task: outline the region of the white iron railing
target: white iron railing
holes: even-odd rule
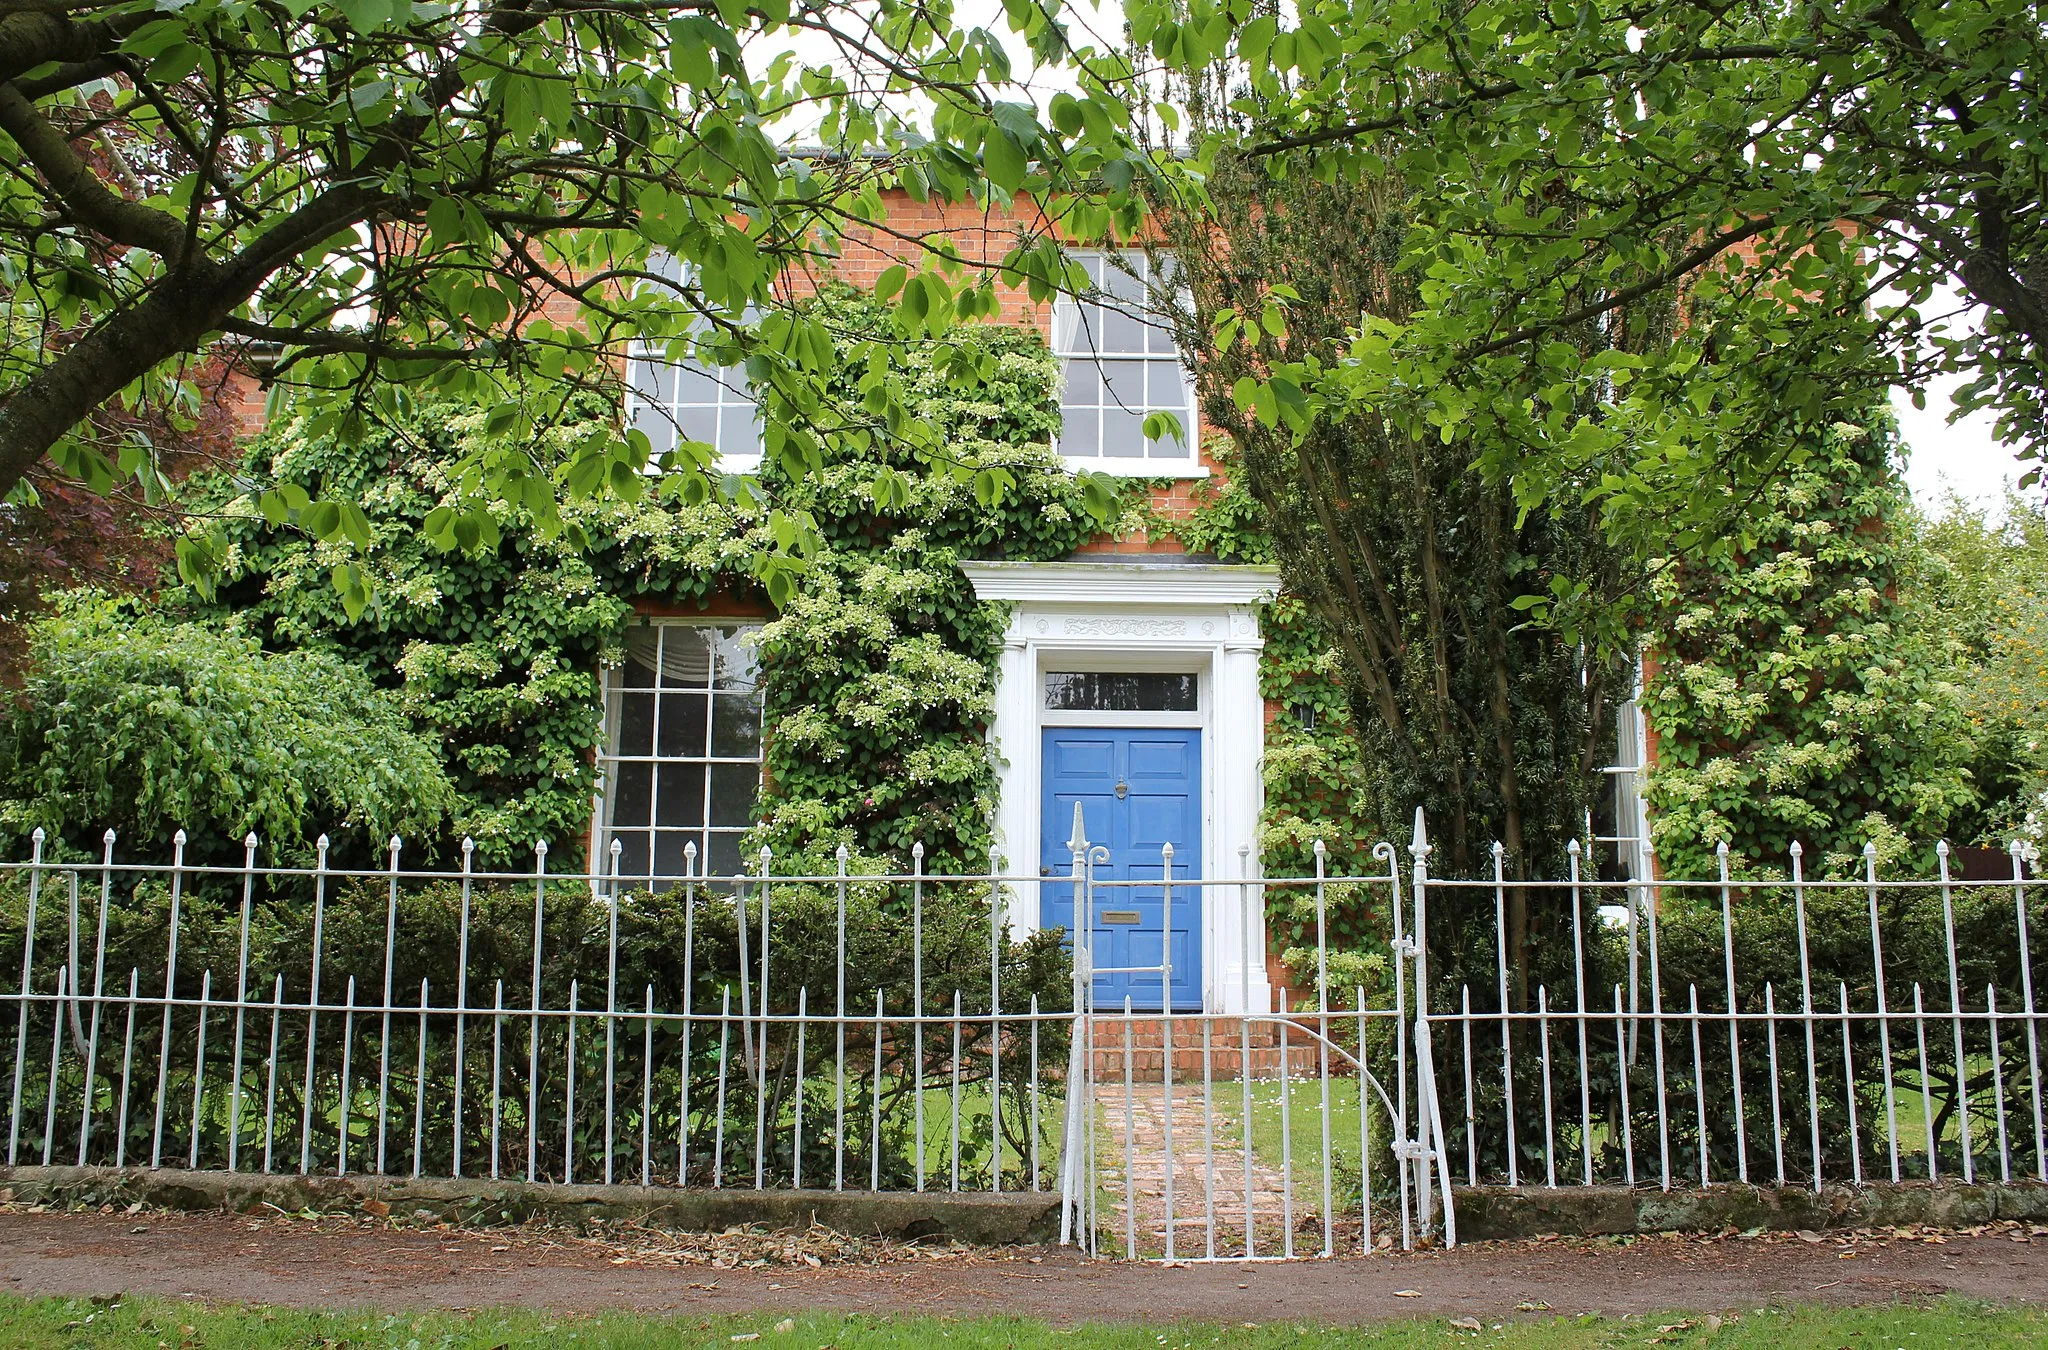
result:
[[[1869,850],[1857,878],[1811,879],[1796,845],[1782,876],[1698,882],[1606,883],[1581,876],[1576,847],[1564,881],[1511,880],[1497,845],[1490,879],[1438,877],[1419,811],[1407,859],[1383,842],[1371,873],[1295,877],[1177,878],[1168,848],[1157,879],[1113,877],[1077,815],[1067,876],[927,875],[919,848],[906,875],[776,874],[765,851],[748,876],[641,879],[548,873],[545,846],[525,872],[404,869],[397,839],[379,869],[329,867],[325,841],[309,866],[260,866],[253,835],[238,866],[189,863],[182,834],[168,865],[55,855],[0,867],[0,959],[18,955],[8,1085],[7,1163],[718,1187],[1059,1193],[1063,1241],[1134,1257],[1244,1260],[1457,1241],[1453,1185],[1534,1188],[2048,1179],[2027,883],[2017,847],[1999,881],[1957,879],[1942,845],[1932,879],[1881,879]],[[1101,917],[1150,902],[1169,917],[1192,890],[1200,915],[1241,915],[1243,951],[1257,951],[1259,918],[1290,928],[1295,989],[1265,1007],[1248,965],[1197,1009],[1107,1003],[1110,976],[1171,990],[1172,932],[1159,932],[1157,965],[1108,966]],[[1068,887],[1078,925],[1062,946],[1010,926],[1051,888]]]

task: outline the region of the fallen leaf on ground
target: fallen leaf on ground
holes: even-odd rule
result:
[[[1420,1297],[1422,1293],[1418,1290],[1412,1289],[1394,1290],[1394,1296],[1407,1298]]]
[[[1482,1324],[1475,1318],[1469,1317],[1461,1317],[1449,1319],[1448,1325],[1455,1329],[1476,1332],[1483,1330]]]

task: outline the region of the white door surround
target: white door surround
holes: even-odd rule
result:
[[[1264,708],[1259,688],[1259,606],[1277,594],[1280,577],[1270,568],[1198,563],[1154,556],[1049,563],[987,562],[961,565],[979,599],[1012,605],[998,677],[992,741],[998,764],[997,844],[1008,874],[1036,874],[1041,856],[1041,729],[1047,725],[1194,726],[1203,730],[1204,809],[1200,877],[1247,884],[1204,886],[1205,1007],[1209,1012],[1267,1012],[1272,998],[1264,960],[1265,941],[1257,833],[1261,804]],[[1195,673],[1199,679],[1196,713],[1046,712],[1043,677],[1055,671],[1139,671]],[[1018,931],[1038,926],[1038,896],[1022,894],[1009,922]]]

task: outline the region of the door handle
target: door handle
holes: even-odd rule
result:
[[[1116,797],[1120,800],[1126,799],[1128,795],[1129,787],[1127,782],[1120,780],[1115,786],[1113,790]]]

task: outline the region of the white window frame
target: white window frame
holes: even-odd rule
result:
[[[1650,860],[1650,830],[1647,803],[1641,792],[1648,763],[1647,724],[1642,712],[1643,672],[1640,660],[1636,664],[1631,696],[1615,708],[1615,757],[1603,770],[1602,792],[1612,793],[1615,834],[1595,834],[1594,813],[1587,811],[1585,833],[1594,852],[1588,863],[1598,879],[1602,845],[1613,845],[1626,875],[1622,881],[1630,897],[1630,905],[1602,904],[1599,917],[1609,925],[1626,925],[1635,906],[1645,903],[1641,889],[1652,880]]]
[[[1062,368],[1062,429],[1054,444],[1070,466],[1115,475],[1141,477],[1205,477],[1209,473],[1200,456],[1200,430],[1193,377],[1166,324],[1147,322],[1155,338],[1163,333],[1171,352],[1098,352],[1094,334],[1101,332],[1105,309],[1122,315],[1117,304],[1104,302],[1108,276],[1135,274],[1143,286],[1151,286],[1151,259],[1142,250],[1096,251],[1074,253],[1074,258],[1090,265],[1098,290],[1083,296],[1060,295],[1053,310],[1053,348]],[[1181,424],[1179,455],[1152,455],[1149,441],[1138,455],[1109,455],[1102,453],[1105,423],[1109,415],[1134,409],[1144,415],[1156,411],[1175,413]],[[1110,394],[1104,374],[1100,399],[1092,404],[1069,405],[1065,379],[1070,362],[1093,362],[1100,373],[1105,365],[1139,365],[1148,397],[1136,406]],[[1067,418],[1076,411],[1094,416],[1095,454],[1068,454]],[[1170,363],[1179,400],[1171,405],[1149,398],[1155,369]]]
[[[717,755],[714,730],[718,696],[735,692],[721,687],[715,657],[703,683],[664,684],[668,632],[702,629],[733,630],[733,639],[745,643],[747,633],[760,629],[760,620],[708,617],[641,619],[631,631],[656,634],[655,685],[630,688],[621,682],[626,663],[605,666],[601,672],[602,725],[597,763],[600,787],[593,799],[592,838],[598,851],[594,872],[602,878],[611,876],[611,841],[631,835],[647,839],[645,864],[624,866],[618,875],[625,885],[641,885],[654,881],[660,833],[678,834],[699,845],[695,874],[707,875],[713,834],[740,835],[757,823],[760,785],[765,781],[766,710],[762,711],[752,755]],[[698,766],[704,774],[703,798],[695,824],[667,825],[660,823],[662,766]],[[688,695],[706,694],[702,754],[662,755],[662,718],[665,702],[687,703]],[[713,786],[719,766],[752,765],[756,793],[746,826],[716,823]],[[646,822],[617,823],[620,766],[649,764]],[[622,746],[624,699],[635,696],[651,699],[645,753],[629,752]],[[683,869],[680,862],[660,873],[660,880],[669,881]],[[759,692],[759,666],[755,666],[753,690]],[[744,855],[737,855],[742,870],[751,870]]]
[[[762,456],[764,433],[758,405],[742,367],[714,367],[693,356],[679,363],[671,359],[653,343],[634,342],[629,349],[625,420],[627,427],[635,425],[641,412],[650,406],[660,409],[656,419],[664,424],[671,438],[666,445],[650,435],[655,457],[683,441],[679,412],[684,409],[712,409],[718,414],[721,434],[728,411],[740,408],[752,409],[750,446],[742,451],[712,441],[716,468],[726,473],[748,473],[757,470]],[[695,371],[710,380],[715,390],[712,402],[674,398],[653,403],[643,397],[639,375],[648,366],[660,366],[680,394],[682,373]]]

